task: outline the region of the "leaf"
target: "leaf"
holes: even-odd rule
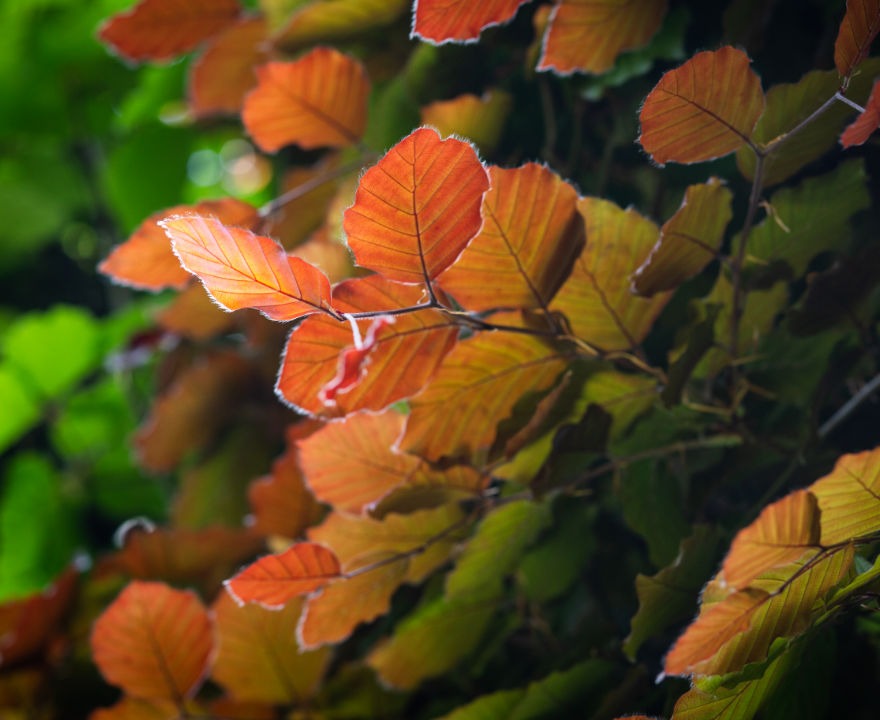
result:
[[[577,194],[573,187],[546,168],[533,162],[516,169],[506,170],[494,166],[489,169],[490,187],[483,200],[484,226],[464,250],[458,260],[438,277],[438,284],[471,312],[503,308],[547,309],[550,301],[568,276],[585,243],[583,217],[576,211]]]
[[[174,251],[184,268],[201,280],[205,288],[222,309],[229,311],[255,307],[272,320],[287,321],[317,312],[331,312],[329,280],[319,270],[298,258],[288,256],[276,241],[241,228],[227,226],[216,218],[193,215],[168,218],[160,223],[171,240]]]
[[[491,153],[499,143],[504,126],[513,104],[513,97],[510,93],[497,89],[492,89],[485,92],[481,97],[471,94],[465,94],[449,100],[436,101],[421,108],[421,123],[436,128],[443,137],[451,135],[466,138],[475,144],[483,154]]]
[[[632,289],[639,295],[650,297],[659,292],[672,289],[699,273],[707,264],[717,256],[724,238],[724,232],[732,216],[732,194],[718,178],[712,177],[707,183],[688,186],[680,209],[661,227],[659,239],[646,260],[632,275]]]
[[[874,85],[863,112],[846,128],[840,139],[841,145],[846,148],[864,144],[868,139],[880,126],[880,79]]]
[[[357,143],[365,130],[370,84],[363,65],[358,61],[331,48],[319,46],[294,62],[270,62],[257,68],[257,86],[245,99],[242,114],[244,126],[257,145],[266,152],[274,152],[287,145],[295,144],[306,150],[321,147],[343,148]]]
[[[751,70],[749,57],[739,49],[723,46],[720,50],[699,52],[677,69],[667,72],[647,97],[640,112],[641,134],[639,141],[655,162],[662,165],[667,162],[694,163],[718,158],[735,151],[750,141],[753,130],[764,109],[764,97],[758,76]]]
[[[234,317],[217,306],[199,283],[194,283],[184,288],[171,302],[156,315],[156,323],[162,328],[172,334],[198,341],[204,341],[226,332],[234,325]]]
[[[89,720],[175,720],[180,717],[180,710],[176,703],[169,700],[157,699],[145,700],[124,696],[114,705],[107,708],[99,708],[89,715]]]
[[[623,210],[612,202],[596,198],[582,198],[577,205],[586,222],[587,244],[577,260],[570,276],[551,304],[551,309],[565,314],[575,335],[602,351],[627,350],[641,343],[669,298],[667,293],[657,295],[649,300],[635,296],[631,293],[629,277],[644,261],[659,237],[656,225],[632,209]]]
[[[475,42],[485,28],[507,23],[512,20],[520,6],[527,0],[483,0],[477,4],[466,0],[417,0],[414,4],[414,18],[411,36],[436,44],[451,42]]]
[[[182,2],[175,0],[141,0],[132,10],[112,16],[98,31],[98,37],[125,58],[136,61],[152,60],[157,61],[169,60],[194,48],[235,21],[242,9],[237,0],[189,0]]]
[[[538,70],[552,70],[558,74],[565,75],[575,72],[599,74],[611,69],[621,52],[646,45],[660,27],[667,10],[667,0],[638,0],[622,3],[612,0],[557,0],[544,39]]]
[[[257,210],[249,204],[233,198],[226,198],[218,201],[205,201],[192,205],[178,205],[153,214],[143,221],[127,241],[115,247],[108,257],[99,264],[98,270],[120,284],[144,290],[156,291],[168,288],[182,289],[190,280],[190,274],[183,268],[174,254],[168,237],[158,222],[177,215],[187,214],[210,215],[229,225],[250,227],[257,222]]]
[[[831,473],[816,481],[808,489],[817,498],[821,521],[821,545],[828,546],[873,534],[880,530],[880,448],[840,457]]]
[[[216,114],[234,114],[240,112],[245,96],[256,84],[255,68],[268,60],[270,55],[265,45],[267,30],[264,18],[243,18],[227,28],[212,40],[209,45],[192,64],[188,85],[189,107],[198,118]]]
[[[316,416],[333,417],[361,410],[379,411],[392,403],[412,396],[424,386],[456,342],[458,327],[445,315],[434,309],[425,309],[396,316],[395,322],[382,327],[376,335],[372,351],[365,359],[365,369],[358,382],[345,392],[336,395],[334,405],[326,405],[319,393],[339,373],[339,356],[354,344],[351,326],[328,317],[318,316],[307,318],[292,331],[285,350],[275,390],[282,399],[299,411]],[[343,282],[333,289],[333,304],[338,311],[347,313],[387,311],[413,306],[424,300],[422,288],[391,282],[378,275]],[[362,334],[366,333],[370,319],[356,321]]]
[[[563,353],[534,336],[511,333],[480,333],[459,343],[446,358],[434,377],[422,392],[410,401],[411,410],[400,446],[404,450],[434,461],[443,458],[466,458],[487,450],[496,438],[498,425],[510,416],[517,401],[529,393],[538,393],[548,390],[567,364]]]
[[[274,35],[274,44],[287,50],[291,50],[319,43],[334,44],[360,36],[370,29],[380,28],[391,24],[404,13],[409,3],[405,0],[323,0],[320,2],[300,3]]]
[[[315,694],[330,659],[328,651],[302,652],[296,640],[296,628],[302,609],[302,601],[292,600],[279,610],[270,610],[254,603],[239,607],[227,593],[221,593],[211,607],[217,639],[216,656],[212,665],[211,678],[238,700],[270,703],[278,705],[302,705]]]
[[[0,405],[4,410],[0,417],[0,450],[4,451],[16,441],[24,433],[39,421],[41,414],[39,399],[31,392],[23,386],[19,374],[12,368],[3,363],[0,367]]]
[[[847,0],[845,15],[841,23],[835,42],[834,57],[836,67],[840,76],[846,78],[850,76],[855,68],[867,57],[870,47],[880,28],[880,2],[876,0]]]
[[[173,589],[160,583],[134,581],[127,586],[94,623],[91,635],[92,658],[102,674],[109,682],[135,698],[178,700],[192,695],[201,683],[213,645],[212,632],[207,612],[195,593]]]
[[[263,606],[272,609],[283,607],[289,600],[320,588],[341,575],[340,565],[335,554],[324,546],[311,542],[301,542],[293,545],[282,553],[264,556],[225,582],[225,588],[238,603],[257,602]]]
[[[488,174],[470,144],[451,138],[442,141],[433,129],[419,128],[390,149],[379,162],[362,176],[353,205],[344,215],[344,229],[358,265],[374,270],[389,279],[407,283],[429,282],[454,262],[482,225],[480,209],[483,195],[489,186]]]

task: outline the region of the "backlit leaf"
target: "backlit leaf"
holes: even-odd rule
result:
[[[324,147],[346,147],[358,142],[365,128],[367,104],[370,86],[364,67],[360,62],[331,48],[318,47],[294,62],[270,62],[257,68],[258,85],[245,99],[242,115],[244,125],[256,144],[265,152],[274,152],[287,145],[295,144],[305,149]]]
[[[454,264],[438,277],[438,284],[453,296],[459,304],[473,311],[507,308],[547,309],[550,301],[571,271],[572,266],[584,246],[584,219],[576,210],[577,194],[573,187],[544,167],[531,163],[509,171],[494,166],[489,169],[491,186],[483,201],[484,226]]]
[[[213,637],[207,612],[195,593],[173,589],[160,583],[134,581],[128,585],[95,622],[91,636],[92,657],[104,677],[130,695],[144,699],[177,699],[190,696],[198,687],[207,669],[208,659],[213,646]]]
[[[367,30],[386,26],[393,22],[404,13],[409,4],[408,0],[322,0],[318,2],[300,3],[284,24],[274,35],[274,44],[289,50],[317,43],[329,43],[334,44],[362,34]]]
[[[551,16],[544,40],[542,55],[537,70],[552,70],[559,74],[568,74],[576,71],[599,74],[611,69],[621,52],[646,45],[660,27],[667,8],[667,0],[638,0],[622,3],[617,0],[558,0]]]
[[[499,142],[504,125],[513,103],[513,97],[505,91],[494,89],[487,91],[481,98],[471,94],[462,95],[449,100],[436,101],[422,108],[421,113],[422,123],[436,128],[443,137],[453,135],[466,138],[475,143],[482,153],[491,153]]]
[[[846,13],[841,23],[835,43],[834,57],[836,67],[840,76],[847,77],[851,75],[853,71],[867,56],[872,42],[880,29],[880,2],[876,0],[847,0],[846,7]]]
[[[476,3],[465,0],[417,0],[414,4],[414,18],[412,35],[426,41],[438,44],[449,42],[475,42],[483,30],[489,27],[509,22],[515,15],[518,9],[527,0],[482,0]]]
[[[281,553],[265,556],[250,565],[225,583],[227,591],[240,603],[257,602],[268,608],[281,608],[288,601],[298,596],[307,594],[325,585],[341,575],[339,562],[333,552],[322,545],[310,542],[300,542]]]
[[[872,534],[880,530],[880,448],[870,451],[842,456],[837,462],[832,472],[814,483],[808,490],[817,498],[821,519],[821,545],[827,546]]]
[[[344,229],[358,265],[380,272],[389,279],[407,283],[423,283],[433,279],[455,261],[482,225],[480,209],[483,195],[489,186],[488,174],[470,144],[451,138],[442,141],[435,130],[420,127],[388,151],[384,157],[361,177],[354,205],[345,212]]]
[[[686,280],[696,275],[717,255],[723,241],[725,230],[732,216],[732,194],[719,179],[713,177],[706,184],[688,186],[680,209],[661,227],[659,240],[644,263],[635,272],[632,279],[633,290],[640,295],[649,297],[661,291],[673,289]]]
[[[316,312],[327,312],[330,307],[330,285],[325,275],[301,259],[288,256],[276,241],[241,228],[227,226],[216,218],[193,215],[168,218],[160,223],[165,230],[182,265],[191,273],[199,277],[206,289],[221,307],[230,311],[246,308],[255,308],[271,319],[285,321]]]
[[[640,112],[641,130],[640,142],[645,150],[661,165],[667,162],[694,163],[721,157],[737,150],[750,140],[755,125],[764,110],[764,97],[758,76],[751,70],[749,57],[739,49],[723,46],[720,50],[699,52],[677,69],[667,72],[647,97]]]
[[[130,10],[111,17],[99,30],[98,37],[125,58],[136,61],[151,60],[168,60],[191,50],[235,21],[242,9],[237,0],[188,0],[184,3],[177,0],[142,0]]]
[[[630,276],[644,261],[658,240],[659,232],[655,224],[632,209],[623,210],[612,202],[596,198],[584,198],[577,203],[586,223],[587,244],[576,262],[571,274],[551,304],[551,310],[558,310],[565,314],[575,335],[597,348],[605,351],[624,350],[637,346],[648,333],[655,319],[669,299],[669,293],[661,293],[650,299],[636,297],[630,290]]]
[[[841,145],[846,148],[864,144],[880,125],[880,81],[876,81],[862,113],[849,125],[841,136],[840,141]]]

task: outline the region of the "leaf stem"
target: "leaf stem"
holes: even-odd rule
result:
[[[828,436],[834,429],[848,418],[857,408],[880,388],[880,375],[877,375],[868,382],[848,401],[841,407],[818,429],[817,435],[821,440]]]

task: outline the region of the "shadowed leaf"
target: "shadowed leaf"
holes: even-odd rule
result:
[[[841,145],[846,148],[864,144],[880,125],[880,81],[875,81],[874,85],[863,112],[846,128],[840,139]]]
[[[220,309],[212,300],[199,283],[193,283],[184,288],[171,302],[156,315],[156,322],[160,327],[173,334],[194,340],[206,340],[223,333],[231,328],[235,321],[234,316]]]
[[[109,708],[99,708],[89,715],[89,720],[177,720],[180,716],[180,710],[176,703],[169,700],[152,699],[148,701],[127,696],[123,696],[121,700]]]
[[[836,67],[840,76],[847,77],[851,75],[853,71],[867,56],[872,42],[880,29],[880,2],[876,0],[847,0],[845,15],[841,23],[835,42],[834,57]]]
[[[387,26],[403,14],[409,4],[407,0],[324,0],[320,2],[301,3],[289,16],[285,23],[274,35],[274,44],[289,50],[317,43],[329,43],[334,44],[360,35],[369,29]]]
[[[422,123],[436,128],[443,137],[454,135],[466,138],[475,143],[482,153],[491,153],[499,142],[504,125],[513,103],[512,95],[502,90],[494,89],[486,92],[480,97],[470,94],[462,95],[449,100],[436,101],[422,108],[421,113]]]
[[[821,545],[827,546],[872,534],[880,530],[880,448],[871,451],[841,456],[830,474],[816,481],[808,490],[817,498],[821,519]]]
[[[412,35],[426,41],[438,44],[449,42],[475,42],[483,30],[489,27],[509,22],[515,15],[518,9],[527,0],[482,0],[476,3],[468,0],[417,0],[414,4],[414,17]]]

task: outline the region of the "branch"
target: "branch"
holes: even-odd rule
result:
[[[867,383],[848,401],[840,408],[818,429],[817,435],[821,440],[828,436],[834,429],[848,418],[857,408],[880,388],[880,375],[877,375]]]

